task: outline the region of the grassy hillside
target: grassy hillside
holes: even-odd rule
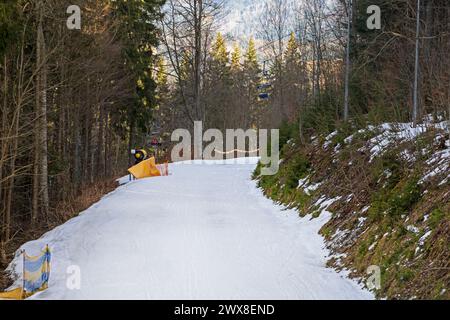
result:
[[[325,205],[333,214],[332,218],[321,230],[332,253],[329,263],[330,267],[350,269],[352,275],[365,279],[368,266],[375,265],[381,267],[381,289],[377,291],[378,298],[425,299],[450,299],[450,142],[448,132],[448,123],[430,120],[414,129],[409,123],[385,124],[358,129],[347,125],[326,136],[313,137],[310,142],[301,144],[297,141],[295,131],[284,128],[281,132],[283,146],[279,173],[274,176],[260,176],[258,167],[253,176],[268,197],[291,208],[297,208],[301,216],[310,214],[314,217],[320,214]]]

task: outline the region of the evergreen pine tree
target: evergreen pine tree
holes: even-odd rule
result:
[[[244,56],[243,71],[243,78],[244,76],[243,84],[246,107],[247,107],[249,116],[249,122],[250,126],[257,128],[261,126],[262,113],[259,109],[258,96],[258,92],[257,87],[260,81],[260,75],[261,71],[260,66],[258,62],[258,58],[254,39],[250,38],[248,45],[247,50]]]
[[[220,71],[224,72],[227,71],[226,68],[229,63],[229,54],[228,54],[225,41],[221,33],[219,32],[213,45],[212,48],[211,52],[212,60],[213,67],[221,69]]]
[[[208,86],[207,99],[211,109],[209,115],[210,127],[212,126],[216,128],[225,129],[232,124],[229,123],[229,115],[230,107],[229,98],[231,82],[230,77],[229,55],[227,51],[225,40],[220,32],[218,33],[211,49],[210,56],[211,56],[210,60],[208,76]]]
[[[4,0],[0,5],[0,56],[2,56],[8,47],[14,43],[17,39],[20,31],[20,17],[18,8],[18,2],[15,0]]]
[[[156,83],[152,74],[156,61],[153,48],[158,46],[158,29],[154,22],[158,19],[160,7],[164,4],[165,0],[118,0],[113,2],[114,16],[121,21],[121,25],[120,36],[125,44],[124,53],[127,65],[135,80],[136,85],[135,87],[134,102],[132,107],[129,106],[121,113],[127,117],[124,120],[128,125],[130,137],[129,145],[130,149],[135,147],[137,136],[145,134],[149,129],[151,123],[153,110],[157,102],[155,98]]]
[[[240,64],[241,56],[241,50],[238,43],[235,43],[233,49],[231,56],[231,69],[234,71],[240,70],[241,68],[241,62]]]

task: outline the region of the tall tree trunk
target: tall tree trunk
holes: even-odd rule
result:
[[[24,102],[25,97],[24,96],[23,88],[25,72],[24,69],[24,43],[22,42],[20,53],[20,58],[18,61],[18,71],[17,98],[17,102],[15,106],[13,121],[13,128],[11,152],[10,167],[11,176],[9,186],[7,192],[5,214],[5,241],[9,242],[11,235],[12,207],[13,194],[14,190],[16,174],[16,160],[18,156],[19,148],[18,150],[19,145],[20,123],[21,113]]]
[[[104,161],[105,167],[104,176],[108,179],[111,175],[111,158],[110,156],[111,146],[110,144],[112,143],[111,138],[111,134],[109,124],[109,113],[110,112],[106,111],[105,120],[105,140]]]
[[[197,121],[204,121],[204,115],[202,111],[201,102],[201,71],[202,43],[202,32],[203,0],[195,0],[194,3],[195,8],[194,9],[195,14],[194,21],[195,42],[194,63],[194,80],[195,112]],[[202,146],[197,143],[194,145],[195,151],[194,153],[197,158],[202,158]]]
[[[4,160],[6,157],[7,143],[7,139],[1,139],[0,160],[0,217],[2,217],[2,222],[4,223],[1,229],[2,233],[0,236],[2,243],[7,240],[6,234],[9,227],[6,222],[6,217],[3,216],[3,202],[2,198],[3,192],[3,186],[2,182],[3,178],[3,170]],[[2,127],[0,128],[0,132],[1,136],[6,138],[7,113],[7,106],[8,102],[7,98],[8,86],[7,56],[5,53],[4,58],[3,66],[4,72],[4,76],[3,97],[3,103],[2,108],[0,114],[2,117]]]
[[[79,101],[75,108],[73,116],[73,143],[72,150],[73,154],[72,158],[73,164],[72,180],[74,185],[73,191],[77,194],[79,193],[81,185],[81,177],[82,173],[81,168],[81,147],[82,141],[80,123],[81,122],[80,109],[81,101]]]
[[[82,179],[85,183],[89,181],[88,176],[89,178],[89,166],[90,144],[91,132],[90,117],[90,113],[88,110],[84,116],[84,123],[83,148],[83,157],[82,164],[83,168],[82,173]]]
[[[104,176],[105,169],[104,154],[104,149],[105,139],[104,140],[105,133],[104,126],[105,118],[105,114],[104,107],[100,102],[99,106],[98,135],[98,142],[97,155],[96,153],[97,159],[97,167],[96,174],[99,178],[103,178]]]
[[[47,131],[47,78],[46,51],[45,40],[43,30],[43,16],[44,10],[42,1],[38,3],[38,13],[39,19],[37,31],[37,54],[36,63],[38,70],[37,69],[36,102],[37,125],[36,146],[36,153],[34,184],[34,191],[38,191],[37,200],[40,207],[40,213],[42,218],[47,219],[49,210],[48,179],[48,151],[47,144],[48,140]],[[36,220],[39,208],[34,208],[36,211],[32,217]]]

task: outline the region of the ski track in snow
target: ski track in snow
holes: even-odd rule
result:
[[[47,243],[51,247],[53,255],[49,289],[34,296],[33,299],[230,299],[372,299],[373,295],[345,276],[325,267],[328,254],[318,230],[331,217],[326,212],[316,219],[298,217],[296,212],[276,205],[265,197],[250,178],[255,164],[208,164],[183,164],[171,165],[171,176],[134,181],[120,187],[77,217],[49,232],[40,239],[21,246],[30,254],[37,254]],[[66,285],[68,277],[67,266],[78,265],[81,271],[81,290],[69,290]],[[9,267],[20,274],[22,260],[17,257]]]

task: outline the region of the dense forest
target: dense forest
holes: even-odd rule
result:
[[[99,1],[95,0],[77,1],[82,10],[81,30],[71,30],[65,25],[70,15],[66,12],[72,1],[48,0],[24,1],[8,0],[0,4],[1,105],[0,210],[2,218],[1,249],[2,263],[7,262],[6,250],[10,241],[22,237],[23,231],[38,230],[65,220],[70,215],[74,201],[95,185],[91,193],[106,191],[102,184],[121,173],[127,167],[129,146],[142,137],[151,124],[152,110],[155,106],[155,82],[151,73],[156,59],[155,48],[158,44],[158,31],[156,24],[160,15],[161,1]]]
[[[304,146],[314,143],[314,138],[343,128],[348,131],[386,122],[411,122],[417,125],[430,118],[450,120],[450,6],[447,0],[423,0],[417,8],[417,0],[312,0],[306,1],[266,0],[259,21],[259,32],[242,40],[230,36],[220,28],[227,17],[227,1],[207,0],[3,0],[0,6],[0,262],[2,267],[8,263],[19,244],[66,220],[92,203],[112,187],[116,178],[124,175],[131,161],[130,150],[136,147],[149,148],[151,138],[156,135],[167,152],[171,147],[170,134],[177,128],[193,129],[193,121],[203,121],[205,128],[241,128],[246,129],[281,128],[282,146],[291,138]],[[71,4],[81,7],[81,30],[70,30],[66,24]],[[381,7],[380,29],[369,30],[367,22],[371,15],[366,10],[371,4]]]
[[[368,116],[373,121],[408,121],[412,119],[415,75],[416,14],[416,1],[355,1],[350,8],[349,1],[329,2],[318,0],[295,4],[285,0],[267,1],[259,19],[261,25],[256,39],[249,39],[247,44],[228,39],[219,32],[226,4],[215,1],[203,1],[205,20],[197,30],[189,24],[189,18],[196,15],[179,1],[168,1],[168,9],[163,18],[162,37],[165,69],[159,68],[164,75],[170,69],[169,76],[161,78],[161,111],[170,131],[178,126],[184,127],[194,120],[203,120],[210,128],[264,128],[277,127],[284,122],[300,122],[302,136],[318,129],[327,132],[346,119],[344,104],[345,92],[346,52],[348,37],[348,20],[351,15],[349,51],[349,117],[355,121]],[[449,75],[447,54],[449,25],[449,9],[445,1],[426,1],[420,6],[419,61],[420,65],[418,97],[420,108],[417,118],[430,113],[448,112],[449,89],[447,83]],[[369,5],[379,5],[381,13],[381,30],[369,30],[367,24],[370,15],[366,12]],[[258,99],[258,84],[270,83],[270,99]]]

